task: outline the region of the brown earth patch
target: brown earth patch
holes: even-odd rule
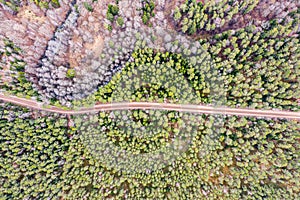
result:
[[[46,18],[44,15],[45,14],[41,11],[39,12],[38,13],[36,9],[32,9],[32,7],[28,6],[23,6],[20,10],[17,15],[17,18],[26,19],[30,22],[43,23],[45,22]]]
[[[102,37],[100,35],[98,36],[94,39],[94,43],[90,44],[91,43],[86,43],[85,46],[85,48],[90,50],[93,51],[96,56],[101,55],[104,45],[104,41]]]

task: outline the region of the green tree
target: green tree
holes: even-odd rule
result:
[[[118,15],[119,11],[119,7],[115,5],[109,4],[108,7],[108,12],[112,14],[114,16]]]
[[[114,20],[114,16],[109,12],[107,12],[106,17],[109,21],[113,22]]]
[[[93,10],[92,6],[87,2],[83,2],[84,7],[90,12],[94,11]]]
[[[117,19],[117,23],[120,27],[123,26],[124,22],[124,19],[122,17],[118,17]]]
[[[66,77],[69,78],[74,78],[76,76],[76,72],[75,69],[71,68],[73,69],[68,69],[67,72]]]
[[[182,15],[178,7],[177,6],[174,12],[174,17],[175,21],[179,21],[181,19]]]

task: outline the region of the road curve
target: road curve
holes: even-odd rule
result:
[[[64,110],[60,108],[53,106],[43,106],[43,104],[36,101],[13,96],[0,93],[0,100],[3,100],[4,102],[11,103],[26,107],[37,110],[52,112],[61,114],[78,115],[78,114],[93,113],[101,111],[123,110],[142,109],[146,109],[169,110],[183,112],[199,113],[208,114],[218,114],[231,115],[244,116],[257,117],[276,118],[280,118],[296,120],[300,121],[300,112],[283,111],[275,110],[265,110],[249,109],[237,108],[217,107],[200,105],[182,104],[161,103],[143,102],[129,102],[111,103],[95,105],[92,107],[86,108],[82,108],[78,110]]]

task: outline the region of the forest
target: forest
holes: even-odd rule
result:
[[[201,47],[211,55],[210,61],[205,60],[196,66],[190,64],[191,60],[183,60],[178,63],[171,62],[167,65],[177,65],[177,71],[185,77],[197,97],[195,103],[210,103],[217,102],[224,105],[232,107],[244,107],[270,109],[272,108],[295,111],[299,110],[299,106],[296,100],[300,98],[299,83],[298,77],[300,76],[299,63],[300,52],[299,49],[299,39],[291,35],[295,30],[299,24],[299,10],[292,12],[284,19],[279,22],[272,20],[260,32],[254,25],[236,30],[230,30],[214,34],[210,37],[206,38],[198,38]],[[178,21],[178,12],[182,13],[182,21],[191,20],[199,21],[198,18],[203,15],[214,13],[211,17],[206,17],[212,21],[205,22],[206,25],[210,24],[216,17],[220,15],[225,20],[236,12],[245,12],[252,9],[253,5],[257,5],[257,1],[250,2],[246,5],[238,3],[232,5],[226,1],[214,5],[197,3],[192,1],[184,4],[174,12],[174,19]],[[8,86],[6,82],[4,89],[19,95],[30,97],[36,96],[39,90],[36,86],[32,87],[24,75],[24,66],[27,64],[21,59],[20,61],[21,49],[11,42],[6,40],[6,45],[2,54],[7,58],[3,65],[11,65],[11,71],[19,71],[15,73],[13,83]],[[155,54],[144,56],[143,52],[147,52],[149,47],[145,46],[138,51],[129,51],[127,55],[137,54],[134,58],[134,62],[124,62],[122,76],[127,71],[128,65],[137,65],[146,64],[165,63],[166,58],[160,56],[153,58]],[[92,95],[96,101],[105,102],[109,102],[109,95],[102,96],[107,90],[113,92],[115,80],[107,85],[101,85],[96,93]],[[107,12],[107,16],[114,16],[118,15],[119,9],[117,5],[109,4]],[[225,15],[220,9],[217,13],[214,10],[226,4],[229,5]],[[75,72],[69,70],[65,78],[70,79],[76,78]],[[147,5],[151,3],[150,7],[154,9],[153,2],[145,2],[142,4],[148,8],[146,10],[150,12]],[[157,79],[158,82],[165,82],[163,76],[165,74],[161,71],[154,74],[158,75],[162,73],[161,80]],[[204,54],[200,53],[194,59],[201,60]],[[173,54],[176,52],[165,50],[162,54]],[[210,65],[208,71],[202,71],[203,66]],[[160,101],[166,98],[171,102],[171,97],[159,95],[162,97]],[[141,99],[135,97],[131,100],[141,101]],[[206,30],[206,29],[199,25],[199,30]],[[152,63],[146,59],[156,59]],[[55,98],[51,98],[51,102],[56,101]],[[135,94],[135,96],[141,96],[141,94]],[[174,48],[177,45],[173,42]],[[112,79],[117,79],[117,75]],[[190,92],[184,95],[190,95]],[[182,69],[179,69],[179,64]],[[204,35],[200,33],[197,35]]]
[[[1,89],[5,91],[9,92],[15,95],[28,98],[33,97],[38,97],[38,91],[34,90],[31,82],[27,79],[25,71],[26,62],[22,59],[21,55],[23,51],[10,40],[4,40],[5,45],[3,50],[0,49],[0,68],[3,72],[2,76],[0,76]],[[8,76],[8,80],[4,80],[7,78]]]
[[[123,64],[117,67],[123,69],[121,74],[118,69],[116,74],[112,78],[114,81],[100,85],[98,92],[92,94],[95,101],[104,102],[110,102],[108,91],[112,93],[119,77],[124,75],[129,69],[134,70],[134,66],[162,64],[166,63],[170,67],[176,70],[176,73],[183,75],[197,97],[193,102],[198,103],[210,103],[217,102],[224,105],[232,107],[246,107],[264,109],[269,109],[274,108],[279,109],[296,111],[300,109],[296,99],[300,99],[299,82],[300,71],[299,68],[299,56],[300,58],[299,38],[290,36],[299,23],[299,19],[296,18],[300,13],[292,13],[294,20],[288,23],[283,21],[279,23],[275,21],[271,22],[270,26],[265,28],[263,32],[258,32],[255,26],[248,26],[237,31],[229,30],[213,36],[209,38],[199,38],[200,50],[198,47],[198,53],[191,55],[184,50],[180,52],[173,51],[172,48],[177,48],[175,42],[171,44],[170,50],[159,52],[155,49],[151,49],[146,46],[143,47],[138,45],[144,42],[142,37],[133,44],[140,49],[137,51],[133,50],[128,52],[125,60],[121,60]],[[19,48],[11,42],[6,41],[6,46],[1,56],[7,58],[3,65],[9,64],[12,71],[20,71],[12,73],[15,78],[12,84],[6,83],[4,89],[10,92],[24,96],[36,96],[38,92],[37,86],[33,87],[30,82],[26,80],[24,73],[24,67],[26,64],[23,60],[17,59],[21,53]],[[165,82],[163,69],[153,73],[159,76],[156,80],[160,85]],[[73,75],[67,74],[65,78],[70,79],[76,78],[75,72],[69,70]],[[141,101],[140,98],[133,97],[131,100]],[[165,96],[164,97],[171,101],[171,97]],[[110,60],[109,62],[113,64],[116,61]],[[184,96],[191,95],[188,91]],[[128,61],[128,56],[134,60]],[[106,54],[107,58],[109,58],[111,54]],[[113,67],[111,71],[117,71]],[[74,105],[79,104],[75,100]],[[140,96],[140,94],[136,94],[133,96]],[[51,98],[52,102],[57,100]],[[148,53],[157,51],[158,53]],[[181,57],[181,60],[175,57]],[[203,59],[204,56],[209,59]],[[194,63],[196,59],[198,63]],[[59,101],[56,105],[60,105]],[[208,52],[209,56],[204,51]],[[82,99],[83,102],[87,100]],[[14,52],[8,52],[14,50]]]
[[[212,32],[223,27],[228,21],[232,20],[233,16],[239,13],[245,14],[250,12],[259,2],[259,0],[237,1],[226,0],[222,0],[217,2],[213,1],[209,1],[204,4],[195,0],[188,0],[174,10],[174,20],[176,21],[177,25],[183,33],[194,34],[198,32],[204,33],[207,32]]]
[[[67,116],[34,111],[8,104],[1,103],[0,139],[1,151],[0,174],[1,192],[3,199],[38,199],[51,198],[78,199],[86,198],[90,199],[109,198],[119,199],[126,198],[142,198],[171,199],[175,198],[192,199],[215,199],[221,196],[225,199],[262,199],[266,198],[283,199],[297,199],[299,195],[299,147],[300,137],[299,133],[300,125],[297,121],[263,119],[215,115],[202,115],[165,111],[142,110],[102,112],[90,115],[73,116],[70,120]],[[163,159],[157,163],[151,158],[158,158]],[[174,144],[165,146],[169,143]]]
[[[55,26],[53,34],[46,43],[41,55],[33,55],[37,57],[35,65],[26,62],[27,50],[36,47],[29,42],[29,47],[11,39],[0,34],[0,76],[1,94],[35,100],[45,107],[55,106],[67,110],[79,110],[101,104],[124,102],[150,102],[230,107],[300,112],[300,8],[294,1],[279,1],[270,6],[270,1],[249,0],[245,1],[239,0],[201,1],[191,0],[170,2],[162,0],[103,1],[91,0],[76,0],[68,4],[65,16],[58,16],[62,23]],[[300,121],[281,118],[249,117],[221,114],[200,114],[174,111],[156,108],[100,111],[77,115],[65,115],[35,110],[0,101],[0,199],[223,199],[300,199],[300,193]],[[31,2],[16,0],[0,0],[0,10],[4,7],[3,16],[15,17],[26,6],[32,6],[46,16],[54,16],[62,1],[52,0],[35,0]],[[87,30],[91,27],[96,30],[96,36]],[[71,58],[76,51],[78,59]]]

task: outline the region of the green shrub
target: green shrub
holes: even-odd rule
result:
[[[114,16],[118,15],[119,11],[119,7],[116,5],[109,4],[108,7],[108,13],[110,13]]]
[[[114,21],[114,17],[111,13],[107,12],[106,17],[109,21],[113,22]]]
[[[124,19],[122,17],[118,17],[117,20],[117,24],[121,27],[122,27],[124,23]]]
[[[76,76],[76,72],[75,69],[68,69],[67,72],[66,77],[69,78],[73,78]]]
[[[58,0],[51,0],[51,3],[54,8],[56,8],[60,7],[60,4]]]
[[[21,1],[19,0],[0,0],[0,3],[3,4],[8,7],[14,12],[16,12],[14,13],[18,12],[21,4]]]
[[[93,10],[92,6],[87,2],[83,2],[84,7],[90,12],[94,11]]]

